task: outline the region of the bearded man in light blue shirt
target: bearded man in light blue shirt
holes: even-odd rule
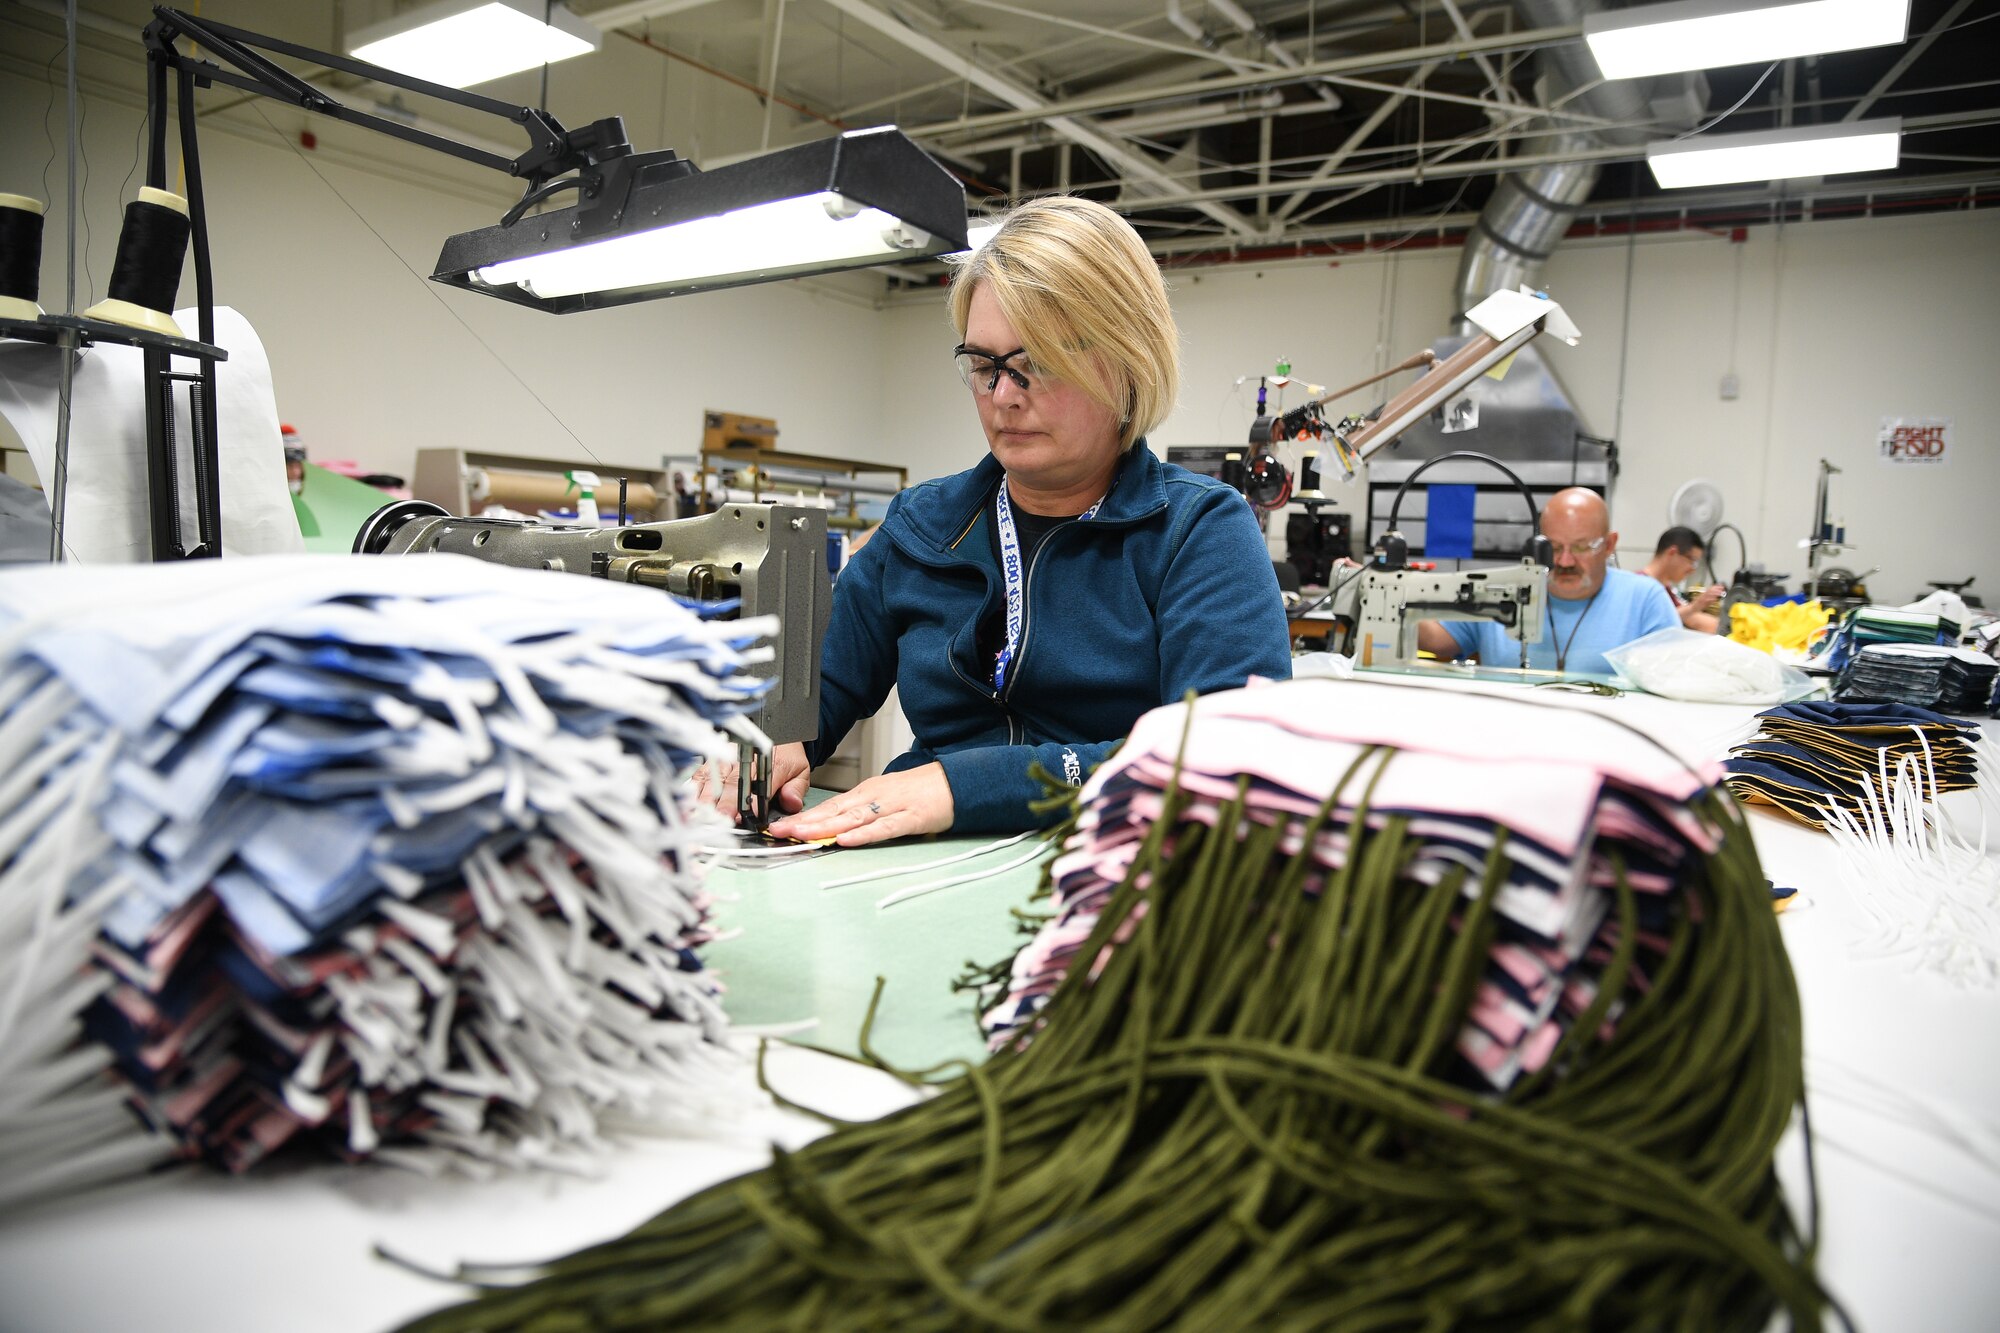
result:
[[[1554,548],[1554,565],[1549,575],[1543,640],[1525,648],[1496,622],[1423,622],[1419,630],[1419,646],[1445,661],[1474,656],[1484,665],[1599,674],[1612,673],[1605,653],[1660,629],[1679,627],[1680,621],[1663,587],[1651,577],[1608,567],[1617,549],[1618,534],[1610,529],[1608,509],[1600,495],[1576,486],[1559,492],[1545,505],[1540,526]]]

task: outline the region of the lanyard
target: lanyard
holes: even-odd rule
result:
[[[996,658],[992,681],[997,696],[1004,691],[1008,671],[1019,646],[1025,617],[1024,596],[1025,574],[1006,481],[1003,475],[996,497],[996,525],[1000,548],[1001,569],[1006,598],[1005,641]],[[1101,497],[1078,517],[1078,521],[1088,520],[1097,512],[1105,497]]]
[[[1556,670],[1560,672],[1566,670],[1566,659],[1583,621],[1589,613],[1602,590],[1602,584],[1586,603],[1580,612],[1561,648],[1556,653]]]

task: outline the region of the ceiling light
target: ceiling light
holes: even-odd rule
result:
[[[411,9],[386,22],[358,30],[349,36],[347,51],[356,58],[417,78],[456,89],[596,51],[601,46],[602,33],[561,5],[547,6],[540,0],[445,0]]]
[[[1584,19],[1584,36],[1606,79],[1636,78],[1680,71],[1715,68],[1904,42],[1908,30],[1909,0],[1676,0],[1668,3],[1592,13]]]
[[[1892,169],[1899,164],[1901,117],[1729,135],[1706,135],[1647,147],[1647,160],[1660,187],[1669,189]]]

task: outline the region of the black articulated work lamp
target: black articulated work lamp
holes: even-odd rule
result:
[[[965,196],[958,180],[893,126],[856,131],[705,172],[671,150],[635,154],[616,116],[570,131],[543,110],[508,103],[354,59],[322,52],[160,7],[145,35],[156,76],[151,87],[154,154],[148,169],[164,180],[165,69],[181,73],[183,115],[190,111],[186,85],[225,84],[384,133],[522,178],[528,192],[496,225],[447,239],[433,279],[559,313],[851,268],[924,259],[967,249]],[[525,129],[531,146],[513,160],[350,106],[272,62],[268,55],[286,56],[508,119]],[[570,207],[529,218],[527,209],[572,190],[578,196]],[[180,48],[183,40],[203,48],[201,57]],[[190,200],[198,187],[190,171]]]
[[[202,344],[214,340],[212,275],[195,131],[195,89],[222,84],[383,133],[525,180],[526,192],[495,225],[446,239],[433,280],[556,314],[794,277],[924,259],[968,249],[964,189],[956,178],[893,126],[856,131],[705,172],[671,150],[635,153],[617,116],[569,131],[544,110],[512,104],[363,61],[298,45],[158,6],[147,29],[149,116],[148,187],[165,189],[169,71],[174,76]],[[523,128],[530,145],[513,159],[353,107],[276,63],[273,56],[290,58],[500,117]],[[156,440],[149,412],[149,454],[155,464],[155,558],[219,553],[219,521],[213,494],[216,452],[212,363],[198,377],[206,410],[194,413],[200,544],[185,550],[159,530],[162,515],[178,529],[171,440]],[[530,208],[573,192],[570,205],[530,217]]]

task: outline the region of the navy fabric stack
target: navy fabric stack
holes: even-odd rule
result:
[[[2000,663],[1970,648],[1915,644],[1879,644],[1860,648],[1837,673],[1833,697],[1843,701],[1900,703],[1952,713],[1986,712],[1994,702],[1996,677],[2000,677]]]
[[[1785,705],[1760,714],[1757,736],[1733,749],[1725,764],[1729,789],[1745,803],[1774,807],[1814,827],[1825,828],[1832,807],[1864,820],[1905,763],[1914,766],[1926,796],[1976,787],[1978,728],[1957,718],[1905,704],[1812,701]]]

